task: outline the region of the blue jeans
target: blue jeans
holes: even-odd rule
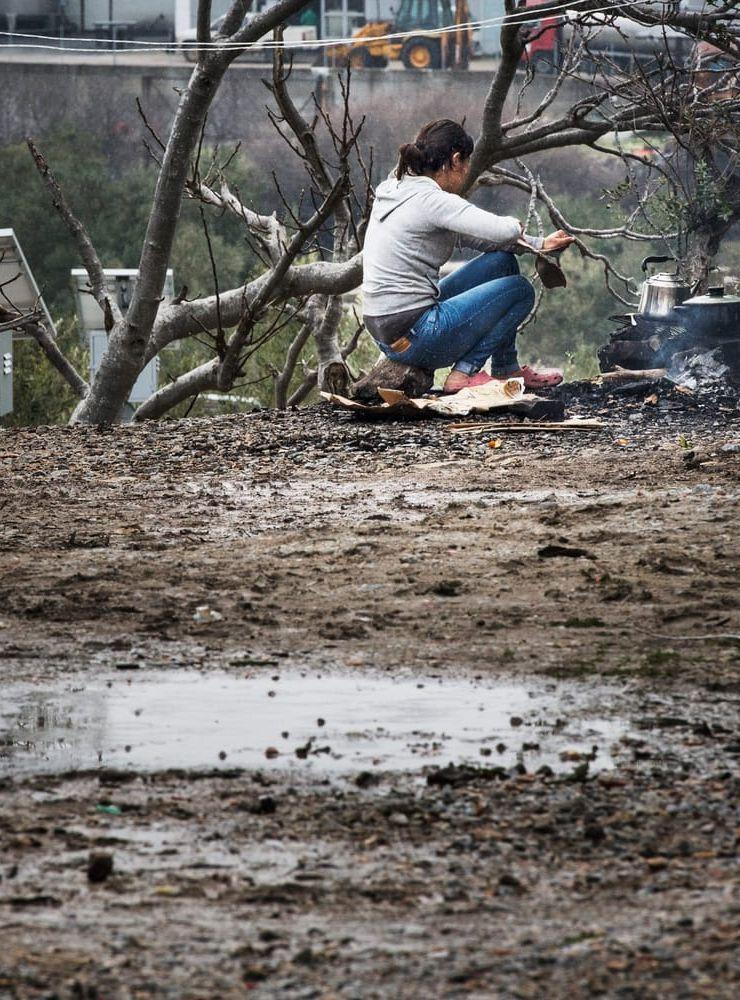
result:
[[[480,370],[490,356],[492,375],[505,376],[520,369],[515,342],[517,329],[532,309],[535,297],[531,283],[519,273],[518,263],[514,254],[499,251],[482,254],[463,265],[440,282],[440,299],[420,317],[406,335],[412,343],[402,352],[394,352],[386,345],[377,345],[390,360],[430,370],[451,366],[468,375]]]

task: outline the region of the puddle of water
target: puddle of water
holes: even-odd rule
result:
[[[145,771],[167,768],[233,767],[302,770],[315,774],[350,773],[365,769],[413,771],[430,764],[467,763],[510,766],[522,760],[529,771],[545,764],[560,772],[574,768],[575,752],[593,753],[592,770],[614,767],[609,748],[629,731],[627,720],[588,713],[583,690],[563,683],[540,688],[532,685],[418,678],[393,679],[374,675],[324,675],[289,672],[261,677],[236,677],[228,673],[141,672],[130,678],[66,680],[55,687],[7,686],[0,711],[0,774],[21,774],[102,767],[128,768]],[[603,705],[605,693],[589,689],[588,697]]]

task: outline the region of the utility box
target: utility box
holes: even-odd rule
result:
[[[0,417],[13,412],[13,360],[12,331],[0,333]]]
[[[103,311],[89,291],[89,277],[85,269],[78,268],[71,271],[72,281],[77,303],[81,337],[88,344],[90,357],[90,378],[92,379],[99,368],[108,343]],[[132,299],[138,278],[138,269],[104,269],[108,292],[111,299],[116,301],[124,316]],[[132,389],[128,401],[132,404],[141,403],[154,393],[158,386],[159,360],[156,356],[144,367]],[[174,296],[174,278],[172,269],[168,269],[163,292],[164,303],[171,301]]]
[[[39,322],[45,326],[52,337],[56,337],[55,327],[15,233],[12,228],[0,228],[0,287],[2,291],[2,305],[11,318],[15,313],[20,321],[31,314],[36,314]],[[21,326],[14,330],[8,330],[0,334],[0,417],[13,411],[13,341],[33,339]]]
[[[143,402],[158,389],[159,360],[156,356],[147,364],[138,377],[132,389],[128,399],[129,403],[136,404]],[[108,338],[105,331],[91,331],[88,336],[88,340],[90,356],[90,373],[91,379],[99,368],[108,343]]]

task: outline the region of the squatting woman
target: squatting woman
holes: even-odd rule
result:
[[[545,238],[524,235],[520,221],[481,210],[460,196],[465,187],[474,142],[461,125],[445,118],[425,124],[413,143],[401,145],[396,172],[378,186],[364,244],[363,257],[364,323],[387,358],[429,370],[452,366],[442,391],[449,393],[497,379],[520,376],[529,389],[558,385],[563,376],[558,370],[536,371],[519,363],[516,345],[516,331],[534,306],[534,291],[529,281],[520,274],[514,251],[518,239],[539,250],[554,251],[567,247],[574,239],[561,230]],[[458,245],[484,251],[440,281],[440,269]],[[481,370],[490,357],[491,377]]]

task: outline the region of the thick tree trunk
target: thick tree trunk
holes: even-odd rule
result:
[[[722,283],[721,277],[712,276],[713,261],[719,250],[722,241],[736,219],[725,220],[716,218],[709,220],[690,236],[685,266],[686,279],[696,288],[695,294],[704,294],[709,286]]]
[[[688,159],[695,180],[697,194],[701,193],[700,169],[709,170],[711,181],[702,198],[697,198],[698,204],[709,202],[708,206],[697,213],[695,227],[689,236],[684,268],[685,276],[692,285],[696,285],[697,293],[703,294],[710,285],[723,283],[720,278],[711,274],[713,262],[727,233],[740,218],[740,170],[735,162],[734,167],[726,153],[708,148],[704,148]]]
[[[99,424],[115,422],[142,368],[144,356],[160,302],[192,155],[198,141],[207,111],[228,66],[227,61],[196,65],[187,88],[180,101],[160,171],[139,265],[139,277],[128,315],[113,327],[108,346],[91,385],[89,394],[75,413],[74,422]]]
[[[351,375],[343,358],[338,335],[342,312],[341,297],[335,296],[328,299],[322,322],[315,334],[315,340],[318,357],[317,383],[322,390],[345,396],[349,390]]]

